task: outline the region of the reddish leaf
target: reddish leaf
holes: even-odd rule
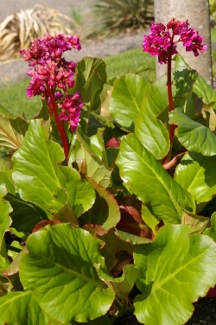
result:
[[[57,224],[61,222],[60,221],[56,219],[54,220],[44,220],[40,222],[38,222],[35,226],[32,231],[32,233],[39,231],[40,229],[46,227],[44,226],[50,225],[52,226]]]
[[[104,245],[101,248],[102,253],[103,255],[106,259],[106,263],[110,271],[118,264],[119,260],[120,252],[123,252],[127,254],[127,257],[132,255],[134,251],[134,245],[121,239],[120,238],[116,233],[114,228],[109,230],[106,234],[96,236],[100,239],[104,241]]]
[[[88,231],[92,234],[93,237],[96,237],[97,235],[102,236],[108,233],[108,231],[104,230],[104,228],[102,226],[93,224],[85,224],[82,228]]]
[[[113,137],[107,141],[106,144],[106,148],[111,147],[119,148],[120,146],[121,140],[117,138]]]
[[[141,214],[141,206],[134,201],[131,197],[126,197],[118,200],[118,201],[120,208],[121,215],[121,219],[117,226],[119,230],[127,232],[134,235],[147,238],[151,238],[151,232],[150,228],[146,225],[142,219]]]

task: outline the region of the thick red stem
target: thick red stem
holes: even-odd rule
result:
[[[171,74],[172,52],[172,45],[168,50],[168,55],[167,74],[167,89],[168,93],[169,109],[170,111],[174,110],[174,104],[172,92],[172,78]],[[163,165],[168,163],[170,158],[170,155],[172,148],[174,137],[175,125],[173,124],[170,125],[169,133],[170,149],[163,161]]]
[[[61,125],[59,118],[57,110],[56,103],[54,96],[50,88],[47,90],[49,90],[50,100],[50,104],[48,104],[49,107],[54,116],[59,133],[61,138],[63,147],[66,160],[66,161],[68,160],[69,150],[69,146],[68,141],[64,127],[64,126],[63,122]]]

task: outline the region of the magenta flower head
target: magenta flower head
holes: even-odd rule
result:
[[[81,46],[78,37],[69,35],[65,36],[61,34],[55,35],[57,36],[52,36],[47,33],[44,37],[40,39],[36,39],[31,42],[30,48],[21,50],[20,52],[23,57],[29,64],[30,68],[27,73],[27,74],[33,78],[28,87],[27,94],[30,97],[37,95],[41,95],[43,97],[48,97],[47,92],[49,92],[49,89],[54,90],[57,88],[60,88],[66,91],[68,88],[72,88],[74,84],[73,80],[76,66],[75,62],[67,62],[62,56],[64,52],[73,48],[80,50]]]
[[[80,116],[81,108],[83,105],[80,94],[77,93],[73,96],[68,95],[68,90],[74,87],[75,82],[74,80],[74,76],[76,65],[73,61],[68,62],[63,56],[65,51],[75,49],[80,50],[81,48],[80,42],[78,36],[64,35],[60,34],[53,36],[47,33],[43,38],[39,38],[32,41],[29,48],[21,50],[20,52],[23,57],[29,64],[29,69],[26,74],[32,78],[27,89],[27,96],[30,97],[39,95],[48,102],[50,113],[56,112],[55,118],[58,113],[58,119],[64,121],[69,121],[71,126],[71,130],[75,131]],[[57,108],[61,108],[63,112],[57,113]]]
[[[203,44],[203,37],[189,25],[188,20],[182,21],[175,20],[174,18],[168,22],[167,26],[160,23],[152,23],[149,34],[144,36],[143,47],[143,52],[149,52],[153,56],[158,56],[158,62],[162,64],[163,63],[168,63],[168,57],[178,53],[177,48],[177,44],[181,41],[187,52],[188,51],[192,51],[196,57],[207,49],[207,45]]]
[[[81,111],[83,104],[84,103],[80,102],[80,95],[77,91],[74,95],[66,95],[63,101],[59,105],[61,108],[62,109],[60,115],[59,114],[59,119],[65,121],[69,121],[71,128],[72,132],[76,131],[77,127],[78,122],[79,123]]]

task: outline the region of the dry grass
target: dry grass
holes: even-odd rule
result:
[[[22,10],[14,14],[7,16],[0,24],[0,61],[6,60],[19,57],[19,50],[25,48],[29,46],[31,40],[35,38],[42,37],[47,31],[52,35],[58,33],[69,34],[67,33],[74,34],[74,22],[69,17],[64,15],[57,10],[38,5],[35,5],[32,9]]]

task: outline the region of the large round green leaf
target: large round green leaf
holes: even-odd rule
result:
[[[209,104],[215,102],[216,100],[216,94],[215,90],[211,85],[207,84],[206,80],[200,75],[199,74],[196,82],[194,86],[194,91],[198,96],[199,98],[203,98],[202,99],[205,104]]]
[[[191,119],[183,113],[183,108],[175,108],[170,114],[170,119],[169,123],[178,125],[176,132],[178,139],[183,146],[188,150],[200,153],[205,156],[211,156],[216,155],[216,137],[210,129],[203,125]]]
[[[215,171],[216,161],[216,156],[210,157],[206,157],[200,154],[190,152],[187,154],[185,154],[181,161],[178,165],[175,171],[175,179],[181,186],[183,188],[189,192],[194,198],[198,204],[202,202],[209,202],[216,193],[216,175]]]
[[[86,133],[88,129],[89,123],[90,113],[97,110],[100,106],[101,101],[100,99],[100,95],[102,91],[107,79],[106,72],[106,65],[102,59],[89,57],[84,57],[76,66],[76,79],[75,88],[72,89],[72,92],[77,91],[81,94],[84,104],[81,115],[80,124],[84,133]]]
[[[32,202],[39,206],[47,212],[49,216],[53,215],[66,205],[68,201],[75,210],[78,206],[79,213],[85,211],[92,206],[95,198],[94,190],[90,187],[87,181],[81,181],[79,173],[74,169],[68,167],[58,166],[64,159],[63,149],[56,142],[46,140],[48,131],[46,127],[40,119],[32,120],[25,137],[19,149],[14,153],[13,158],[14,169],[13,178],[18,189],[21,197],[24,200]],[[83,200],[80,200],[81,196],[83,196]]]
[[[59,224],[52,227],[48,226],[43,230],[38,231],[30,236],[27,242],[28,254],[22,255],[20,266],[20,277],[25,289],[29,289],[33,291],[34,296],[40,304],[43,309],[55,319],[59,321],[66,322],[73,320],[80,322],[85,322],[96,318],[106,314],[110,307],[114,299],[114,294],[99,278],[94,265],[100,265],[104,267],[104,259],[100,254],[98,244],[93,238],[91,234],[84,230],[77,228],[73,228],[66,224]]]
[[[158,117],[165,109],[168,105],[167,94],[168,93],[164,94],[165,85],[163,82],[163,78],[150,88],[148,94],[144,98],[137,117],[135,125],[135,135],[146,149],[153,154],[156,159],[161,159],[165,157],[169,150],[170,145],[168,132],[165,126],[162,122]]]
[[[6,295],[0,298],[0,325],[6,325],[4,324],[11,325],[19,324],[38,325],[47,325],[51,319],[41,308],[37,301],[34,298],[31,291],[24,292],[13,292]]]
[[[36,203],[42,207],[49,208],[50,203],[53,199],[53,193],[59,188],[61,188],[63,177],[57,164],[64,160],[64,155],[63,151],[59,145],[51,141],[46,141],[47,133],[47,129],[42,124],[42,120],[33,120],[30,125],[23,142],[20,148],[14,153],[13,158],[14,169],[13,178],[19,190],[20,195],[22,199]]]
[[[162,166],[141,144],[137,139],[134,134],[130,134],[123,138],[120,148],[120,151],[116,163],[119,168],[121,177],[124,181],[124,185],[129,189],[129,191],[135,194],[146,204],[149,204],[155,216],[167,223],[176,223],[181,222],[182,212],[184,209],[190,212],[194,211],[194,202],[191,195],[180,187],[178,183],[167,173]]]
[[[115,80],[111,98],[110,107],[110,114],[113,119],[121,126],[129,131],[134,131],[134,123],[136,119],[142,103],[144,97],[150,88],[150,84],[145,80],[139,76],[134,74],[126,74],[120,78]]]
[[[134,302],[135,310],[135,314],[140,323],[147,325],[159,325],[163,324],[176,325],[185,324],[192,314],[194,308],[192,302],[196,301],[199,297],[205,296],[209,288],[215,285],[216,281],[216,270],[215,266],[216,254],[216,245],[212,239],[207,236],[198,234],[191,234],[191,227],[184,225],[170,225],[161,228],[152,244],[138,246],[134,255],[134,261],[140,272],[140,276],[137,282],[138,288],[142,293],[136,297]]]

